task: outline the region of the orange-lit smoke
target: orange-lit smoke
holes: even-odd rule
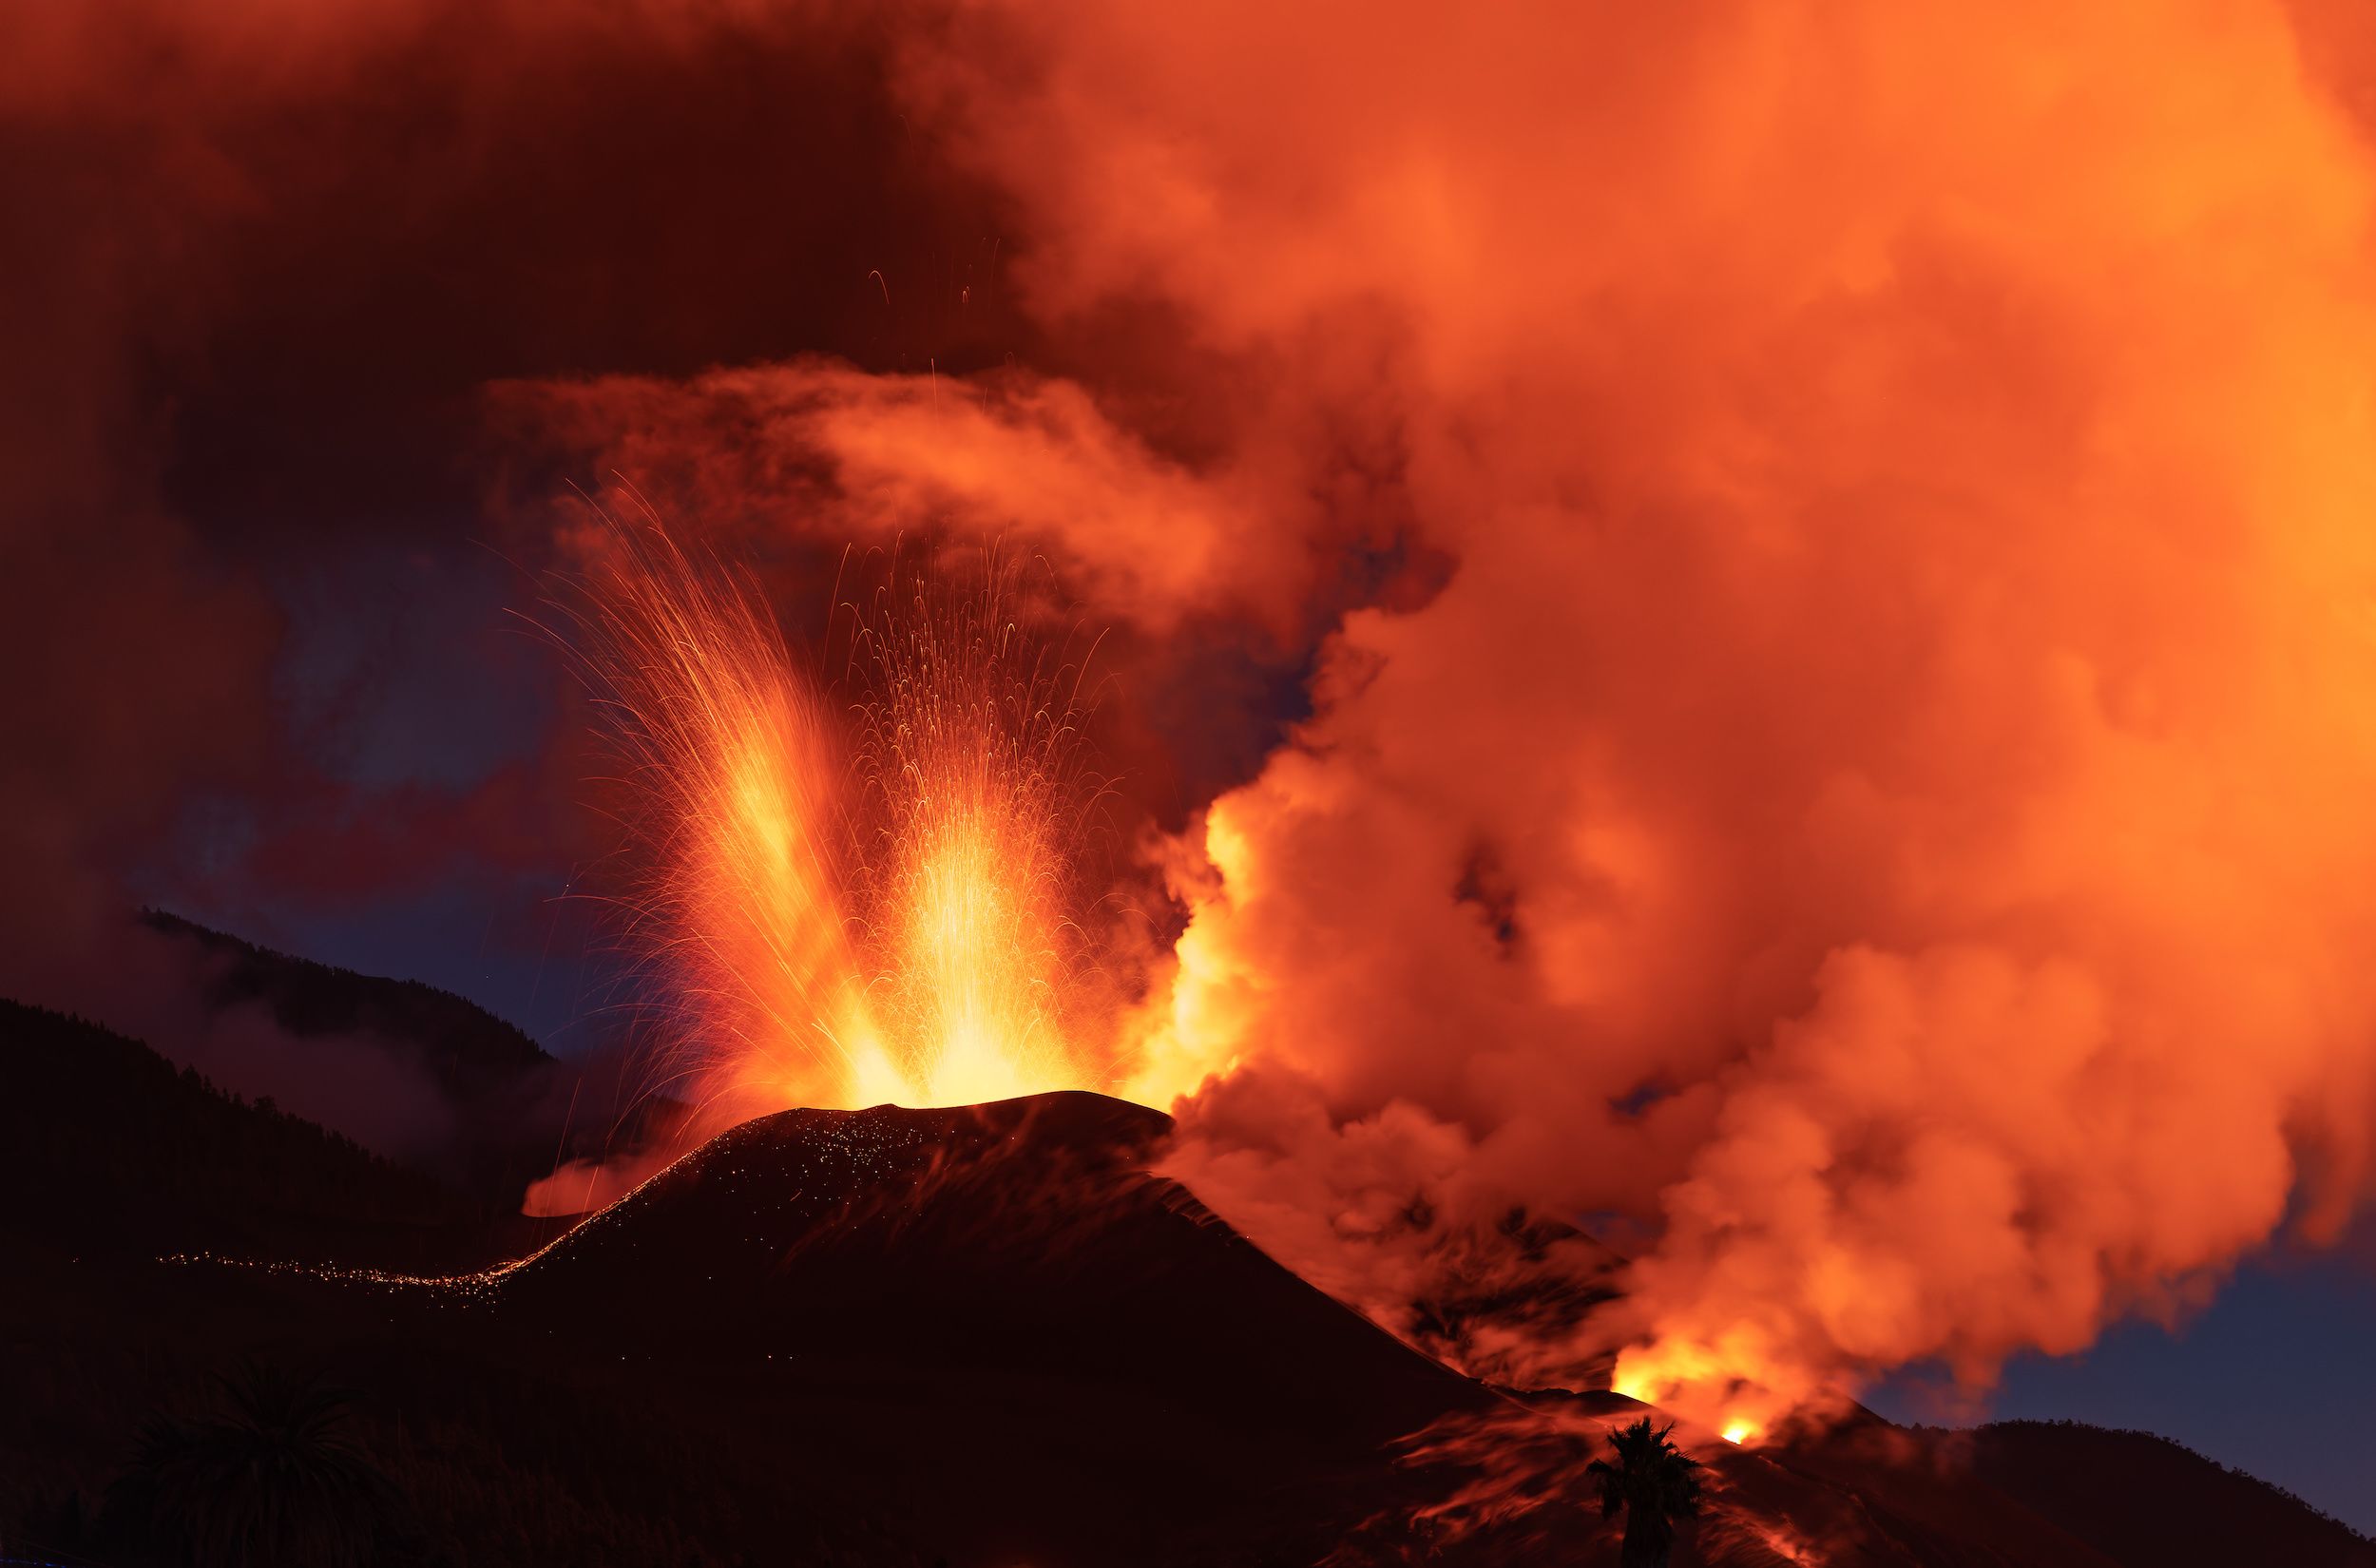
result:
[[[855,636],[850,717],[832,712],[819,682],[799,670],[754,585],[685,554],[657,527],[623,528],[604,520],[582,537],[586,608],[577,621],[584,663],[623,753],[639,885],[623,902],[623,933],[664,999],[674,1049],[652,1086],[698,1104],[699,1130],[781,1107],[963,1103],[1099,1082],[1074,979],[1086,941],[1070,917],[1083,787],[1075,735],[1077,667],[1056,668],[1009,599],[1011,573],[987,563],[979,581],[898,570]],[[594,1172],[563,1173],[581,1186]]]
[[[1029,536],[1083,588],[1090,615],[1150,627],[1232,615],[1295,635],[1280,602],[1342,593],[1344,551],[1438,564],[1435,591],[1351,609],[1315,649],[1310,720],[1160,856],[1189,920],[1138,1019],[1135,1092],[1187,1095],[1177,1166],[1202,1196],[1307,1272],[1409,1332],[1462,1234],[1494,1235],[1505,1214],[1628,1215],[1642,1243],[1620,1303],[1496,1353],[1559,1378],[1619,1343],[1626,1386],[1752,1429],[1869,1369],[1937,1356],[1977,1381],[2016,1349],[2076,1350],[2122,1312],[2177,1310],[2285,1225],[2332,1237],[2368,1193],[2376,1090],[2376,298],[2367,134],[2339,95],[2322,10],[2243,2],[1293,8],[1225,2],[1198,8],[978,6],[912,46],[903,68],[917,121],[1009,190],[1029,239],[1015,278],[1069,375],[879,380],[812,364],[551,392],[554,416],[580,434],[612,416],[637,473],[667,455],[764,498],[784,474],[824,475],[814,526],[864,538],[946,517]]]

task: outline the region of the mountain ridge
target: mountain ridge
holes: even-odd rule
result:
[[[586,1563],[763,1560],[786,1540],[816,1540],[849,1564],[1185,1568],[1273,1562],[1510,1564],[1614,1555],[1583,1471],[1609,1427],[1644,1408],[1613,1394],[1509,1396],[1457,1374],[1293,1276],[1154,1165],[1171,1119],[1148,1108],[1081,1092],[933,1109],[788,1110],[734,1127],[511,1266],[441,1263],[439,1247],[469,1230],[469,1200],[310,1122],[220,1090],[129,1037],[46,1010],[0,1003],[0,1171],[14,1193],[57,1195],[0,1213],[21,1289],[0,1294],[0,1342],[39,1350],[0,1371],[0,1393],[59,1440],[0,1456],[0,1539],[85,1551],[106,1539],[86,1507],[143,1412],[176,1406],[230,1357],[299,1358],[365,1391],[376,1451],[418,1501],[424,1537],[480,1561],[495,1533],[518,1529]],[[1747,1451],[1701,1441],[1715,1486],[1710,1514],[1678,1550],[1677,1564],[1831,1563],[2142,1568],[2282,1558],[2325,1568],[2367,1568],[2376,1547],[2277,1488],[2147,1435],[2008,1422],[1962,1433],[1901,1427],[1868,1416],[1811,1440]],[[2167,1509],[2173,1492],[2219,1499],[2212,1523]],[[761,1500],[773,1475],[804,1477],[796,1495]],[[161,1259],[243,1256],[259,1270]],[[533,1527],[502,1522],[534,1497]]]

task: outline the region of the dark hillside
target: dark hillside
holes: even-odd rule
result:
[[[522,1030],[461,997],[419,982],[367,975],[267,948],[158,909],[141,917],[154,931],[196,945],[216,961],[207,968],[207,1003],[217,1009],[248,1002],[265,1003],[283,1030],[300,1036],[364,1033],[414,1043],[435,1078],[452,1093],[467,1096],[559,1064]]]
[[[1149,1165],[1170,1124],[1159,1112],[1083,1093],[936,1110],[788,1111],[732,1129],[518,1266],[426,1281],[379,1273],[469,1232],[471,1202],[296,1118],[222,1094],[134,1042],[60,1015],[0,1004],[0,1245],[12,1267],[0,1305],[0,1544],[17,1556],[137,1567],[156,1519],[124,1484],[144,1432],[220,1419],[223,1380],[251,1367],[353,1390],[349,1435],[403,1505],[376,1564],[517,1567],[814,1562],[855,1568],[1507,1568],[1615,1561],[1615,1531],[1590,1505],[1589,1463],[1638,1407],[1610,1393],[1507,1399],[1408,1348],[1293,1276]],[[2369,1548],[2282,1495],[2154,1439],[2079,1428],[2000,1426],[1970,1435],[1911,1432],[1867,1416],[1821,1438],[1753,1451],[1692,1438],[1712,1469],[1710,1507],[1674,1560],[1735,1568],[2105,1568],[2281,1561],[2360,1568]],[[246,1262],[158,1260],[194,1251]]]
[[[552,1170],[558,1150],[565,1157],[605,1155],[632,1145],[681,1108],[661,1100],[614,1105],[616,1062],[605,1057],[601,1085],[588,1081],[581,1064],[553,1059],[521,1029],[459,996],[418,982],[369,975],[274,950],[161,911],[149,910],[141,917],[152,930],[188,948],[196,958],[201,1004],[215,1013],[244,1005],[262,1005],[281,1030],[300,1041],[344,1037],[364,1039],[415,1063],[442,1099],[453,1123],[450,1145],[423,1158],[494,1215],[516,1213],[527,1185]]]
[[[713,1140],[498,1282],[493,1315],[569,1343],[678,1368],[667,1375],[730,1391],[739,1420],[833,1431],[836,1462],[918,1480],[918,1516],[930,1534],[1043,1564],[1181,1560],[1183,1543],[1213,1533],[1298,1542],[1317,1552],[1360,1495],[1379,1499],[1389,1443],[1450,1412],[1482,1412],[1504,1404],[1304,1284],[1223,1224],[1183,1189],[1144,1169],[1170,1119],[1146,1108],[1079,1092],[970,1107],[787,1112],[751,1121]]]
[[[806,1357],[819,1348],[929,1368],[1056,1369],[1129,1383],[1159,1367],[1165,1402],[1227,1411],[1273,1402],[1273,1421],[1373,1446],[1446,1411],[1501,1403],[1308,1286],[1241,1237],[1178,1185],[1144,1168],[1171,1123],[1160,1112],[1089,1093],[1063,1092],[966,1108],[790,1111],[750,1121],[714,1139],[503,1279],[508,1309],[566,1313],[586,1332],[661,1339],[691,1332],[713,1352]]]
[[[2182,1562],[2284,1563],[2292,1568],[2376,1568],[2376,1543],[2314,1510],[2290,1493],[2156,1435],[2061,1422],[2017,1421],[1989,1424],[1967,1434],[1972,1473],[2130,1568]]]
[[[0,1001],[0,1179],[10,1199],[0,1214],[0,1231],[83,1253],[148,1257],[162,1252],[211,1251],[395,1264],[442,1253],[432,1241],[471,1221],[476,1211],[430,1177],[392,1163],[335,1133],[277,1110],[268,1099],[251,1104],[218,1090],[193,1070],[178,1069],[147,1046],[82,1020]]]

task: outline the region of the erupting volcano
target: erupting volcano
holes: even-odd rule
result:
[[[643,876],[623,903],[622,927],[670,1006],[669,1030],[680,1042],[660,1086],[693,1096],[711,1128],[784,1106],[948,1105],[1111,1083],[1116,1075],[1089,1042],[1101,1022],[1084,1004],[1095,950],[1081,910],[1080,865],[1098,789],[1081,758],[1083,664],[1062,664],[1024,621],[1020,571],[987,553],[948,572],[892,566],[870,611],[836,606],[849,621],[843,677],[829,684],[801,670],[751,587],[720,567],[697,564],[661,531],[605,528],[588,591],[584,665],[622,757]]]
[[[1694,0],[1679,6],[719,0],[0,0],[0,638],[18,675],[0,778],[1,1400],[46,1436],[0,1446],[0,1559],[151,1565],[843,1562],[987,1568],[1244,1564],[2367,1562],[2375,1521],[2376,889],[2376,33],[2353,0]]]

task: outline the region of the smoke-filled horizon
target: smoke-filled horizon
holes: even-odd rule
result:
[[[621,7],[599,26],[529,5],[158,12],[140,44],[29,21],[42,48],[5,83],[20,143],[78,149],[93,170],[76,190],[160,189],[147,237],[87,221],[47,363],[84,367],[80,399],[22,399],[10,442],[48,450],[29,537],[175,675],[150,723],[78,729],[79,697],[55,709],[75,779],[144,775],[99,799],[27,780],[43,883],[96,907],[128,834],[201,790],[269,794],[291,716],[242,695],[268,687],[280,629],[264,574],[240,569],[301,534],[324,490],[221,477],[239,420],[159,436],[161,363],[303,399],[303,354],[242,360],[238,335],[291,276],[410,307],[473,256],[517,274],[470,309],[503,353],[456,354],[364,446],[394,468],[408,442],[466,468],[473,523],[516,559],[572,564],[562,482],[618,474],[689,539],[754,564],[795,627],[850,545],[986,539],[1038,552],[1086,621],[1111,627],[1127,889],[1170,898],[1109,1043],[1119,1088],[1178,1104],[1177,1169],[1209,1202],[1314,1280],[1403,1329],[1491,1256],[1511,1212],[1622,1216],[1624,1295],[1465,1348],[1483,1370],[1555,1381],[1623,1346],[1621,1385],[1754,1428],[1895,1366],[1935,1358],[1982,1382],[2213,1291],[2226,1272],[2280,1235],[2333,1239],[2376,1182],[2376,279],[2365,48],[2337,6],[1136,9],[998,3],[869,13],[761,3]],[[327,116],[355,166],[443,149],[472,200],[418,200],[454,239],[416,269],[335,235],[294,257],[261,239],[278,201],[335,209],[341,166],[297,134]],[[678,164],[640,163],[638,130],[683,111],[696,82],[832,56],[866,86],[792,126],[800,158],[686,133]],[[564,713],[497,815],[420,812],[427,835],[517,854],[510,826],[549,803],[539,852],[599,856],[600,832],[555,827],[584,717]],[[537,170],[609,158],[634,290],[579,268],[530,215]],[[379,802],[351,778],[236,868],[259,885],[349,846]],[[815,304],[756,264],[728,305],[686,252],[847,254],[824,325],[788,320]],[[479,28],[479,74],[428,71],[428,51]],[[390,326],[317,364],[367,382]],[[853,240],[853,213],[963,215]]]

